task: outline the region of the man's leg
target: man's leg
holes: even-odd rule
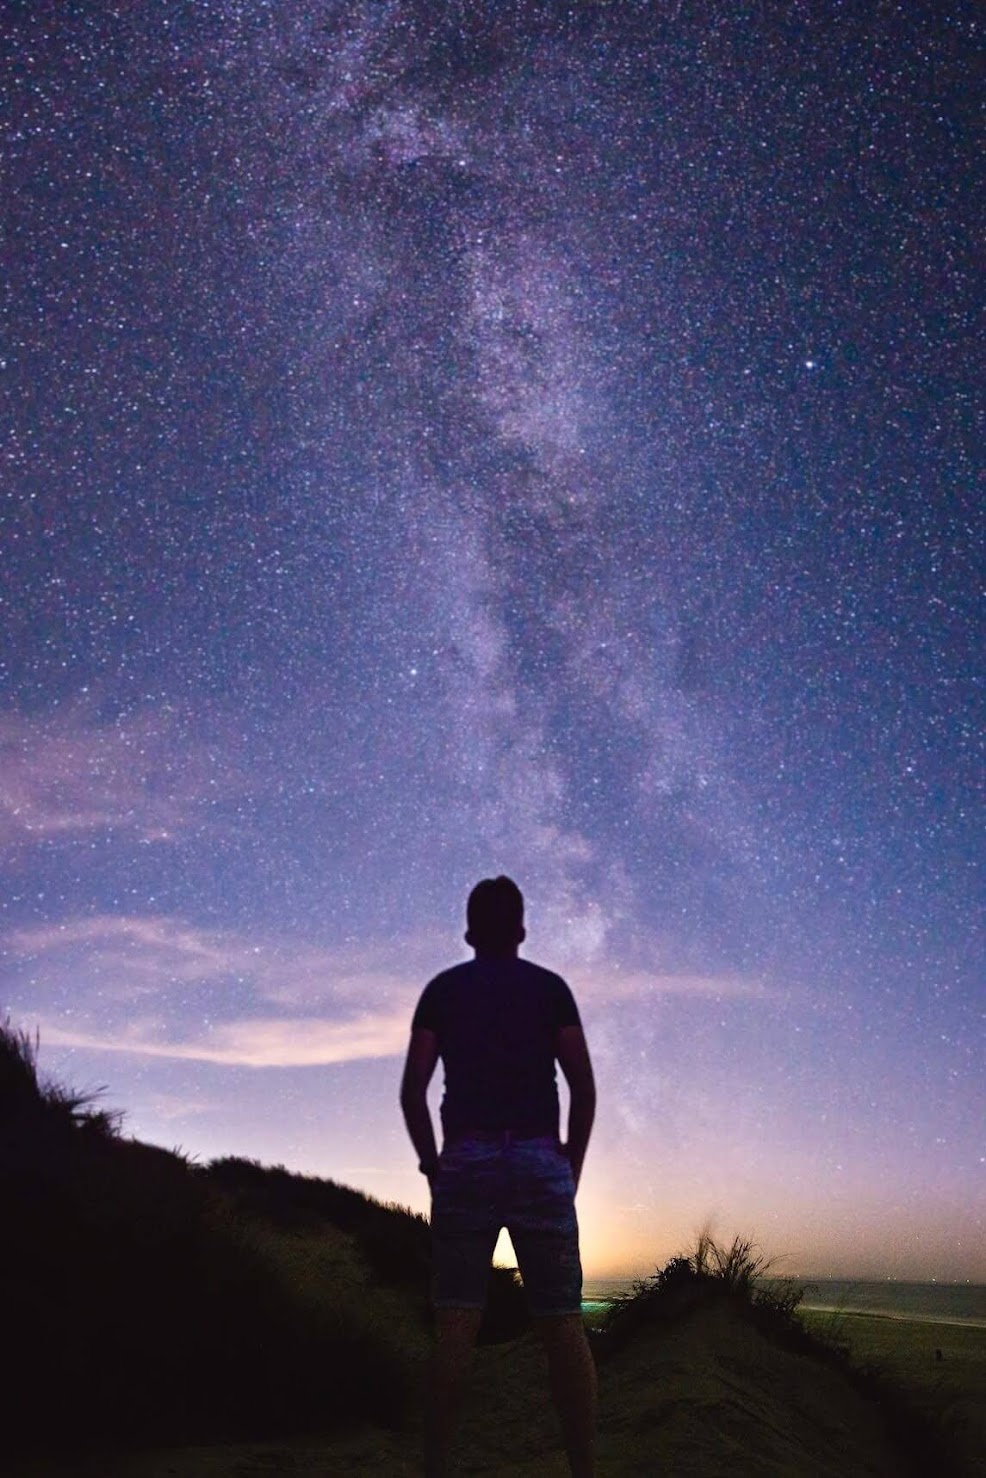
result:
[[[534,1321],[547,1354],[552,1398],[559,1417],[565,1446],[573,1478],[591,1478],[595,1471],[593,1452],[596,1421],[597,1383],[595,1363],[585,1332],[581,1314],[538,1317]]]
[[[590,1478],[594,1471],[593,1453],[597,1396],[596,1368],[584,1329],[581,1311],[582,1274],[572,1166],[555,1136],[540,1136],[514,1145],[513,1202],[507,1224],[517,1258],[531,1314],[547,1354],[551,1393],[559,1417],[572,1478]]]
[[[439,1308],[434,1310],[435,1328],[435,1342],[432,1357],[430,1395],[425,1437],[425,1470],[428,1478],[446,1478],[448,1454],[482,1316],[482,1309],[452,1308]]]

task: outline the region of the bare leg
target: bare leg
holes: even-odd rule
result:
[[[428,1478],[444,1478],[448,1471],[448,1454],[482,1316],[482,1309],[435,1309],[435,1343],[432,1357],[430,1399],[425,1438],[425,1471]]]
[[[593,1454],[596,1420],[597,1388],[596,1368],[584,1329],[582,1315],[546,1316],[534,1321],[547,1353],[552,1398],[560,1421],[572,1478],[592,1478],[595,1471]]]

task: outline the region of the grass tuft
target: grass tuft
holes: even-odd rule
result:
[[[933,1471],[937,1478],[951,1478],[958,1472],[953,1441],[944,1422],[915,1406],[914,1402],[878,1369],[852,1361],[841,1319],[808,1328],[797,1313],[809,1286],[768,1276],[771,1264],[752,1240],[737,1236],[727,1248],[718,1244],[708,1230],[701,1231],[693,1253],[676,1256],[649,1278],[635,1282],[631,1291],[615,1300],[600,1322],[586,1330],[597,1358],[603,1364],[647,1329],[669,1328],[698,1306],[713,1301],[726,1301],[770,1340],[791,1351],[838,1369],[857,1392],[880,1410],[888,1440],[898,1456],[900,1478],[922,1478]]]
[[[673,1323],[703,1301],[727,1298],[766,1332],[795,1345],[805,1342],[805,1330],[795,1315],[807,1288],[788,1280],[767,1279],[771,1264],[752,1240],[737,1236],[728,1247],[719,1245],[707,1229],[699,1233],[693,1253],[677,1255],[647,1279],[637,1280],[629,1293],[619,1296],[590,1334],[599,1357],[604,1360],[649,1325]]]
[[[71,1090],[53,1080],[41,1077],[38,1067],[39,1035],[12,1027],[9,1016],[0,1024],[0,1122],[20,1121],[21,1126],[58,1123],[104,1136],[119,1134],[123,1114],[98,1107],[98,1101],[106,1090],[103,1086],[83,1092]]]

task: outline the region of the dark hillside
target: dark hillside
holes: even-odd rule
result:
[[[201,1174],[231,1200],[238,1212],[251,1221],[260,1220],[283,1232],[313,1234],[327,1226],[352,1235],[371,1277],[378,1284],[407,1291],[423,1322],[429,1323],[430,1240],[427,1219],[399,1205],[381,1203],[359,1191],[333,1181],[289,1172],[283,1166],[267,1167],[248,1159],[228,1157],[211,1162]],[[530,1325],[522,1292],[512,1270],[491,1269],[487,1310],[479,1338],[482,1344],[515,1338]]]
[[[948,1478],[954,1471],[941,1430],[899,1427],[897,1407],[859,1383],[838,1353],[770,1328],[735,1291],[710,1282],[662,1313],[636,1322],[631,1334],[599,1360],[598,1478],[645,1478],[672,1473],[677,1478]],[[261,1444],[148,1451],[96,1470],[90,1465],[32,1465],[18,1478],[244,1478],[248,1475],[291,1474],[296,1478],[409,1477],[419,1473],[420,1415],[404,1433],[365,1429],[331,1437]],[[479,1349],[465,1403],[455,1471],[507,1478],[566,1478],[568,1471],[555,1418],[547,1401],[544,1357],[534,1333],[513,1341]],[[970,1478],[981,1467],[959,1469]]]
[[[942,1424],[875,1371],[854,1365],[843,1342],[812,1334],[796,1314],[804,1291],[797,1284],[764,1279],[769,1267],[750,1242],[738,1238],[725,1250],[703,1233],[692,1257],[678,1256],[609,1310],[589,1333],[605,1383],[652,1385],[654,1406],[644,1423],[660,1430],[660,1446],[693,1454],[692,1462],[674,1469],[683,1473],[741,1472],[808,1474],[870,1473],[888,1478],[951,1478],[961,1470]]]
[[[51,1447],[261,1436],[317,1427],[320,1431],[367,1421],[393,1426],[404,1420],[410,1375],[408,1354],[385,1329],[368,1322],[351,1288],[297,1286],[285,1275],[280,1254],[293,1234],[276,1239],[253,1222],[221,1167],[213,1173],[192,1166],[180,1155],[124,1138],[113,1120],[88,1100],[38,1078],[35,1044],[7,1026],[0,1029],[0,1281],[9,1374],[6,1381],[4,1447],[8,1454]],[[327,1186],[323,1196],[353,1225],[351,1209],[361,1204],[361,1242],[392,1281],[417,1289],[422,1308],[428,1275],[424,1224],[338,1187]],[[265,1211],[285,1211],[287,1172],[273,1172]],[[264,1173],[254,1166],[252,1177],[259,1187]]]

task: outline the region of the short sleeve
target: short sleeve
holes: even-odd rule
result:
[[[562,978],[556,976],[555,1001],[555,1025],[559,1028],[567,1026],[582,1026],[579,1011],[570,987]]]
[[[412,1031],[418,1029],[426,1029],[437,1032],[439,1028],[440,1001],[439,997],[438,978],[436,977],[425,988],[418,1002],[411,1024]]]

